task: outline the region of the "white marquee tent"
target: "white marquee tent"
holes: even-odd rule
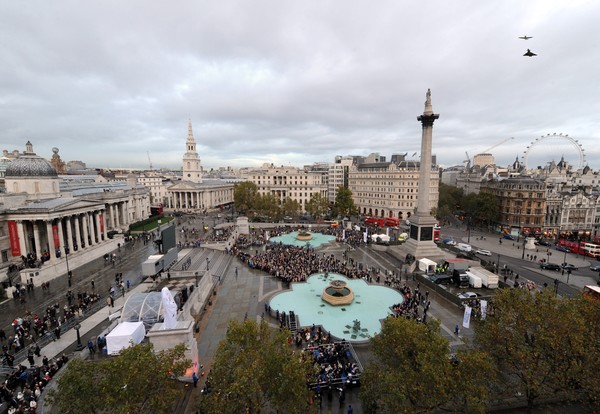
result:
[[[143,322],[121,322],[106,336],[107,350],[108,355],[118,354],[122,350],[133,345],[141,343],[145,336],[145,328]]]

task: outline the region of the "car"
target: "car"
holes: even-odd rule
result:
[[[486,256],[490,256],[493,254],[488,250],[483,249],[479,249],[474,252],[477,254],[478,254]]]
[[[552,246],[552,243],[544,240],[540,240],[536,242],[538,243],[537,244],[539,245],[549,247],[547,246]]]
[[[572,264],[568,263],[562,263],[561,266],[563,269],[568,270],[578,270],[578,267]]]
[[[561,269],[561,268],[558,264],[554,263],[542,263],[540,266],[541,269],[549,270],[560,271]]]
[[[436,275],[430,276],[431,281],[437,284],[450,284],[452,281],[452,276],[445,274],[438,274],[440,275]]]
[[[590,270],[595,271],[600,271],[600,265],[592,265],[591,267],[590,265]]]
[[[480,294],[473,292],[462,292],[456,295],[461,299],[474,299],[480,296],[478,295]]]
[[[554,248],[558,251],[569,253],[570,251],[570,249],[566,247],[562,246],[557,246]]]
[[[451,239],[445,239],[441,242],[444,244],[452,246],[454,246],[458,243],[455,240]]]
[[[505,239],[511,240],[515,240],[515,237],[509,234],[504,234],[503,237]]]

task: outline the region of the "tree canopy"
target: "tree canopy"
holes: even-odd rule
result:
[[[454,363],[449,357],[449,342],[439,333],[439,322],[431,321],[425,324],[402,318],[386,318],[381,333],[372,339],[373,351],[376,357],[366,368],[361,380],[360,398],[367,413],[425,413],[439,408],[458,407],[467,411],[482,411],[487,394],[486,388],[471,380],[473,372],[467,372],[477,363],[479,373],[485,373],[489,366],[484,355],[477,353],[466,353],[461,355],[458,363]],[[470,394],[476,392],[483,393],[473,398]]]
[[[80,359],[72,360],[57,381],[57,388],[49,392],[47,401],[57,408],[58,412],[67,414],[98,413],[131,413],[168,412],[181,395],[181,385],[174,378],[183,375],[192,362],[184,358],[185,345],[179,345],[173,349],[155,353],[152,344],[141,344],[124,349],[119,356],[99,361],[88,361]]]
[[[335,211],[336,215],[342,217],[354,214],[356,210],[356,207],[353,200],[351,190],[345,187],[340,186],[337,191],[335,202]]]
[[[289,330],[272,330],[264,320],[260,323],[250,320],[242,322],[232,320],[225,338],[219,345],[211,373],[211,392],[200,401],[203,411],[209,414],[257,412],[266,411],[280,413],[314,413],[314,406],[309,405],[310,394],[306,382],[307,375],[314,369],[312,361],[300,352],[294,352],[288,344]]]
[[[328,212],[329,208],[329,204],[328,200],[319,193],[316,193],[312,195],[305,208],[310,215],[315,218],[320,218],[324,216]]]
[[[505,396],[522,395],[527,400],[529,412],[533,407],[536,400],[541,398],[556,397],[589,401],[596,398],[600,381],[598,355],[600,339],[598,335],[597,322],[600,315],[600,305],[584,298],[566,299],[555,296],[551,289],[545,289],[541,294],[522,289],[503,289],[496,294],[490,308],[489,316],[476,328],[475,344],[478,348],[487,352],[493,360],[500,379],[499,388],[505,391]]]
[[[256,200],[258,196],[258,187],[253,183],[249,181],[239,183],[235,184],[234,189],[234,204],[236,209],[240,212],[244,213],[255,208]]]

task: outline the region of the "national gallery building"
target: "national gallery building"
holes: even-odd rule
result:
[[[19,268],[22,283],[33,280],[34,285],[39,285],[114,250],[123,241],[119,238],[110,239],[107,234],[112,231],[125,232],[130,224],[144,219],[150,216],[150,199],[147,188],[136,184],[135,178],[126,182],[109,182],[103,179],[62,179],[49,161],[35,154],[31,143],[27,142],[25,150],[7,165],[4,175],[6,193],[0,194],[0,281],[7,281],[9,267],[14,271],[15,267]],[[17,282],[19,278],[13,278],[12,282]]]

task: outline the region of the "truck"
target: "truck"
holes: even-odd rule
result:
[[[499,279],[497,274],[491,272],[481,267],[474,266],[469,269],[469,272],[473,275],[481,279],[482,285],[490,289],[494,289],[498,288]]]
[[[469,277],[466,270],[461,270],[455,269],[452,273],[452,279],[455,284],[460,288],[468,288],[469,286]]]
[[[482,282],[481,278],[470,272],[470,270],[467,270],[466,273],[469,279],[469,285],[473,288],[481,288],[482,286]]]
[[[169,268],[177,259],[178,248],[172,248],[165,254],[157,254],[149,256],[147,260],[142,263],[142,276],[154,276],[163,271]]]

